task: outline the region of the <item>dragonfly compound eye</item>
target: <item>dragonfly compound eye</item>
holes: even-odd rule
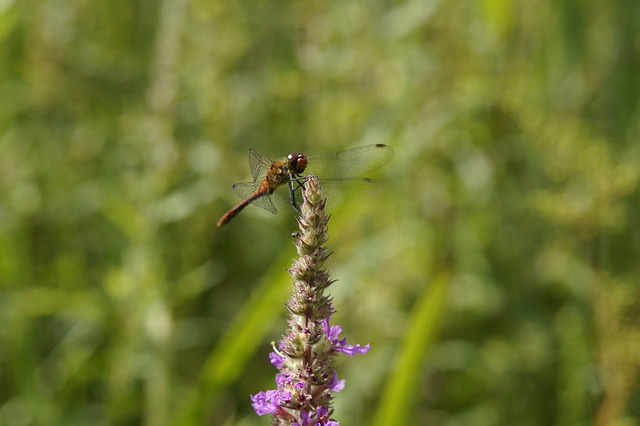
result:
[[[296,174],[303,173],[307,166],[307,158],[304,154],[300,153],[293,153],[288,155],[287,160],[287,164],[290,171]]]

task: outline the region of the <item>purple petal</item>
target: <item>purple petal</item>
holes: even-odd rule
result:
[[[328,336],[331,341],[337,340],[338,334],[339,334],[343,331],[339,325],[332,326],[331,327],[329,323],[331,318],[327,317],[328,318],[324,319],[322,325],[325,332]]]
[[[270,362],[277,368],[280,369],[284,363],[284,357],[274,352],[270,352],[269,355]]]
[[[290,376],[286,374],[279,373],[275,375],[275,380],[278,388],[281,388],[290,383]]]
[[[300,426],[308,426],[311,424],[310,413],[305,410],[301,410],[300,413],[300,419],[301,421]]]
[[[329,388],[331,391],[338,392],[345,388],[345,380],[338,380],[338,376],[336,372],[334,370],[334,374],[332,379],[330,383],[329,384]]]
[[[355,344],[357,345],[340,345],[336,347],[336,350],[340,352],[344,353],[350,356],[352,356],[356,354],[366,354],[370,349],[370,344],[368,344],[363,347],[362,348],[360,344]]]
[[[339,426],[339,422],[335,421],[336,420],[329,419],[329,410],[328,406],[321,406],[316,409],[316,415],[318,422],[314,426]]]
[[[261,416],[265,414],[276,414],[281,405],[291,400],[291,393],[280,390],[271,390],[264,392],[260,392],[254,396],[255,395],[250,395],[252,406],[258,415]]]
[[[368,344],[363,347],[359,344],[355,345],[347,345],[346,338],[340,339],[339,340],[338,335],[342,332],[342,328],[338,325],[332,326],[329,325],[329,318],[326,318],[323,322],[323,328],[327,335],[335,350],[346,354],[350,356],[357,354],[364,354],[368,352],[371,346]]]
[[[329,414],[329,410],[327,406],[321,406],[316,409],[316,416],[319,418],[327,417]],[[337,377],[337,374],[335,374],[334,377]]]

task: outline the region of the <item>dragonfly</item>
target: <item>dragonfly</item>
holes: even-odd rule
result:
[[[339,203],[345,198],[369,192],[375,187],[372,179],[362,176],[382,166],[392,158],[394,152],[390,146],[382,144],[372,144],[333,154],[308,156],[299,152],[292,153],[282,160],[272,161],[250,149],[248,159],[253,181],[233,184],[233,191],[243,200],[223,215],[217,223],[217,227],[222,227],[230,221],[249,204],[253,204],[274,214],[278,212],[276,205],[282,206],[291,205],[298,213],[302,202],[300,191],[304,186],[306,173],[313,173],[320,181],[327,199],[329,208]]]

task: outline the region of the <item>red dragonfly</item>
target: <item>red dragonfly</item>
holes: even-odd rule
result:
[[[249,165],[251,170],[253,181],[234,184],[233,190],[243,200],[224,214],[217,223],[218,228],[225,225],[249,204],[254,204],[272,213],[278,213],[273,201],[283,204],[281,200],[285,199],[295,210],[299,211],[299,206],[302,202],[299,189],[304,185],[304,172],[310,172],[317,176],[328,199],[329,206],[337,204],[348,195],[371,191],[373,180],[361,176],[387,163],[393,155],[392,147],[382,144],[373,144],[352,149],[335,154],[310,156],[298,152],[289,154],[283,161],[272,161],[259,155],[253,150],[249,150]],[[288,198],[286,191],[280,188],[288,188]]]

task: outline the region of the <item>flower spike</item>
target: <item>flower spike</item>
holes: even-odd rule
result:
[[[339,339],[342,328],[337,325],[330,325],[330,317],[335,312],[331,297],[324,294],[325,289],[335,282],[324,268],[324,263],[332,253],[323,245],[328,241],[327,229],[329,218],[325,213],[325,202],[322,198],[322,190],[318,179],[310,175],[305,181],[303,195],[304,201],[301,207],[301,215],[298,220],[300,231],[293,234],[299,257],[295,260],[289,272],[293,280],[293,288],[286,306],[289,311],[289,328],[269,356],[271,363],[280,371],[276,376],[277,389],[260,392],[251,398],[253,407],[258,415],[272,414],[274,426],[339,426],[339,422],[331,418],[333,411],[331,405],[334,393],[341,391],[345,385],[345,380],[339,380],[334,367],[334,357],[341,352],[350,356],[367,353],[371,345],[348,345],[345,338]]]

